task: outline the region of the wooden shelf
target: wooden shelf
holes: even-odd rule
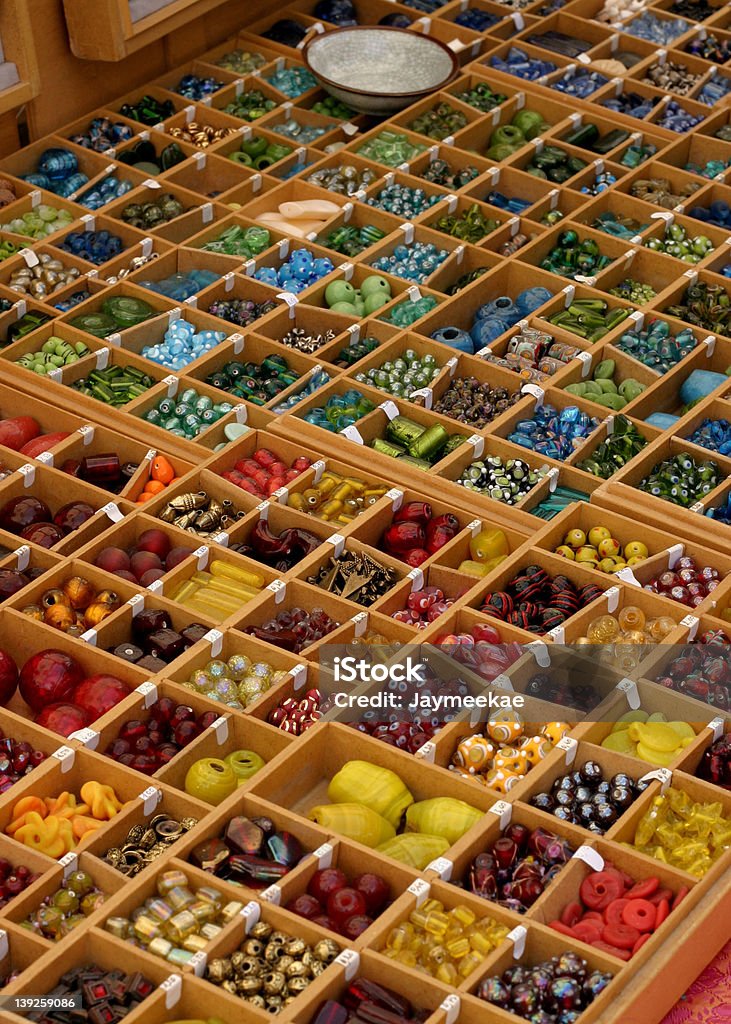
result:
[[[226,4],[230,0],[170,0],[164,7],[137,21],[132,21],[129,0],[64,0],[64,9],[72,52],[78,57],[89,60],[115,62],[120,60],[178,29]],[[242,10],[242,20],[254,18],[263,4],[255,2],[247,5],[247,11]]]
[[[21,81],[1,91],[0,92],[0,116],[4,115],[26,104],[38,94],[30,82]]]
[[[26,0],[4,0],[0,5],[0,37],[5,60],[16,65],[20,81],[0,91],[0,117],[24,105],[37,96],[40,88],[40,80],[36,57],[32,26]]]

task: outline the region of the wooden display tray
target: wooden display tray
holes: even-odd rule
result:
[[[220,72],[225,87],[191,113],[172,90],[177,73],[216,74],[215,60],[234,47],[261,48],[267,60],[301,63],[301,52],[256,36],[283,15],[319,32],[310,0],[268,13],[255,4],[244,32],[209,51],[201,14],[235,20],[218,0],[175,0],[133,25],[126,0],[105,0],[91,12],[85,0],[65,5],[76,53],[117,60],[187,24],[175,69],[127,91],[136,100],[146,91],[174,99],[177,115],[148,133],[159,153],[170,129],[195,115],[273,140],[285,120],[334,128],[264,173],[240,172],[225,160],[235,142],[216,142],[208,155],[183,145],[185,159],[158,182],[195,210],[148,237],[119,220],[125,199],[90,218],[78,204],[20,186],[8,218],[48,201],[71,211],[76,229],[117,232],[126,251],[99,269],[79,262],[91,297],[80,311],[99,308],[108,294],[145,298],[158,315],[106,344],[67,326],[80,310],[59,314],[49,303],[16,303],[3,326],[40,307],[56,319],[4,349],[0,361],[0,414],[35,416],[44,431],[68,431],[70,436],[37,461],[1,448],[0,504],[31,480],[40,497],[85,496],[98,509],[112,499],[126,515],[116,524],[101,512],[51,552],[1,532],[2,569],[28,564],[39,575],[0,607],[0,637],[17,660],[51,646],[75,654],[86,671],[119,674],[133,691],[80,736],[67,741],[32,722],[19,696],[0,715],[0,727],[53,756],[0,797],[0,831],[21,795],[78,791],[84,780],[102,778],[131,803],[79,848],[79,860],[110,897],[60,948],[21,927],[23,919],[60,884],[61,865],[1,834],[0,855],[38,870],[39,880],[0,911],[8,949],[1,970],[21,970],[6,993],[47,992],[68,967],[92,960],[144,972],[159,988],[130,1015],[130,1024],[158,1024],[176,1017],[268,1018],[187,969],[181,972],[103,930],[108,916],[130,912],[151,894],[160,871],[179,867],[193,885],[212,880],[188,860],[197,843],[222,833],[234,814],[265,815],[300,838],[308,856],[267,893],[219,884],[290,935],[328,935],[284,907],[326,861],[353,873],[368,865],[388,880],[394,902],[280,1017],[284,1024],[311,1024],[323,1000],[341,997],[353,971],[397,989],[429,1013],[428,1024],[510,1024],[518,1019],[475,998],[478,980],[519,960],[531,964],[568,947],[618,975],[580,1024],[657,1024],[729,936],[731,865],[728,851],[700,882],[623,845],[661,787],[657,780],[602,838],[531,808],[529,799],[566,771],[567,758],[596,759],[608,774],[625,769],[637,777],[650,766],[601,746],[613,721],[638,699],[643,708],[692,723],[696,738],[672,762],[673,782],[695,798],[731,806],[729,795],[694,776],[717,731],[731,731],[731,719],[655,683],[669,652],[650,645],[627,670],[598,659],[595,649],[575,646],[595,616],[637,604],[649,618],[667,614],[677,625],[667,640],[684,646],[700,631],[726,629],[731,574],[726,527],[638,491],[641,476],[670,450],[714,457],[686,441],[704,417],[731,418],[730,389],[718,389],[664,433],[644,423],[651,411],[679,412],[681,383],[692,369],[723,370],[731,361],[731,337],[705,341],[662,377],[613,350],[621,334],[660,314],[675,334],[688,325],[663,313],[693,279],[726,287],[720,272],[729,251],[723,231],[707,230],[716,248],[692,271],[669,255],[655,256],[643,243],[667,230],[652,204],[626,197],[633,183],[650,174],[699,185],[693,203],[730,198],[731,188],[685,170],[685,164],[731,154],[730,144],[712,138],[729,114],[680,100],[705,120],[683,138],[656,126],[657,111],[641,122],[598,105],[618,88],[656,94],[637,80],[657,58],[653,45],[593,22],[601,0],[575,0],[539,22],[540,0],[513,15],[485,0],[478,7],[507,16],[480,36],[453,23],[463,0],[446,3],[429,19],[387,0],[358,0],[358,17],[370,24],[393,12],[413,18],[412,28],[458,46],[463,72],[438,97],[464,109],[468,122],[452,142],[436,144],[405,129],[425,150],[395,169],[359,158],[361,145],[390,126],[399,132],[438,100],[434,95],[378,126],[359,116],[352,126],[312,113],[313,90],[289,103],[259,78]],[[481,727],[466,714],[449,722],[413,756],[329,719],[295,737],[268,721],[282,700],[297,699],[329,679],[323,654],[329,643],[356,643],[370,629],[389,642],[383,657],[405,659],[411,643],[426,642],[443,677],[464,679],[470,692],[507,691],[523,697],[527,724],[567,720],[577,747],[551,750],[507,795],[448,771],[457,742]],[[503,827],[491,809],[502,800],[519,822],[542,826],[595,849],[641,879],[656,873],[675,891],[686,882],[691,890],[684,905],[627,965],[546,927],[575,895],[587,866],[573,859],[523,918],[451,885]],[[395,770],[418,796],[455,795],[480,808],[482,817],[439,861],[417,872],[307,820],[335,771],[354,756]],[[502,357],[519,331],[529,325],[579,349],[582,354],[479,431],[431,410],[456,375],[520,390],[523,376],[443,345],[429,336],[447,323],[469,330],[480,305],[540,283],[550,289],[552,300],[485,347]],[[382,951],[391,927],[405,919],[427,891],[450,906],[462,901],[478,913],[528,928],[525,953],[506,942],[454,990],[388,958]],[[141,418],[162,396],[190,388],[223,401],[204,379],[229,358],[258,362],[273,352],[289,359],[301,378],[320,363],[332,381],[283,416],[246,402],[196,439],[178,438]],[[456,662],[442,641],[495,621],[480,610],[484,598],[531,564],[601,587],[602,595],[544,638],[499,622],[502,642],[527,645],[497,680],[476,661]],[[439,301],[435,310],[404,331],[373,316],[359,319],[324,309],[326,284],[342,277],[360,286],[376,258],[413,239],[432,242],[452,253],[419,289]],[[547,82],[529,83],[488,69],[489,57],[547,28],[575,32],[592,43],[590,57],[605,58],[625,47],[642,58],[639,67],[585,100],[566,101],[550,88],[570,63],[528,43],[529,52],[553,60],[558,69]],[[608,482],[590,476],[576,466],[611,429],[604,409],[561,390],[615,354],[620,377],[636,376],[649,386],[626,410],[650,444]],[[124,721],[146,718],[160,695],[219,717],[151,779],[105,754]],[[273,230],[266,250],[251,260],[202,252],[198,247],[232,225],[251,226],[257,214],[294,198],[332,198],[343,208],[315,239],[290,240]],[[84,641],[61,634],[21,612],[72,573],[118,590],[123,604]],[[211,631],[152,678],[106,650],[129,639],[138,607],[164,608],[176,628],[197,620]],[[572,405],[604,421],[588,442],[560,464],[517,446],[506,437],[542,400],[562,408]],[[416,569],[381,552],[381,539],[399,503],[422,500],[458,518],[458,535]],[[644,516],[649,558],[616,580],[553,554],[567,529],[604,523],[625,543]],[[262,574],[263,590],[222,622],[172,599],[178,586],[215,557]],[[547,322],[577,296],[627,306],[606,293],[628,274],[651,280],[658,295],[594,344]],[[103,546],[130,547],[153,526],[194,553],[148,590],[94,567]],[[369,449],[394,411],[472,439],[426,472]],[[541,144],[562,146],[569,129],[594,120],[603,134],[619,124],[631,134],[598,162],[588,149],[567,147],[589,166],[561,186],[526,175],[524,168]],[[395,584],[368,609],[306,582],[341,549],[369,554],[394,570]],[[158,807],[200,822],[139,875],[127,880],[103,858]],[[209,661],[243,653],[283,675],[241,711],[186,686]],[[504,506],[456,483],[464,467],[484,453],[552,469],[516,507]],[[193,761],[245,748],[260,753],[267,765],[218,807],[188,797],[184,779]],[[380,495],[365,513],[344,523],[320,520],[290,506],[330,471],[374,483]],[[367,387],[357,376],[410,348],[435,355],[442,369],[421,406]],[[230,498],[245,515],[230,529],[204,541],[157,518],[171,497],[201,489]],[[140,356],[177,315],[227,334],[226,342],[175,374]],[[220,475],[261,446],[288,460],[305,453],[314,463],[285,489],[261,502]],[[718,568],[724,579],[696,612],[640,588],[683,553]],[[156,385],[125,409],[111,409],[67,386],[104,359],[145,369]],[[283,573],[224,546],[244,542],[265,516],[274,531],[298,524],[321,541],[309,556]],[[296,655],[245,631],[296,605],[323,607],[341,626]],[[616,261],[594,279],[572,285],[537,266],[567,228],[598,242]],[[278,267],[299,246],[330,258],[336,270],[289,301],[251,276],[258,267]],[[141,466],[119,497],[60,474],[64,460],[112,449]],[[356,424],[362,445],[308,423],[306,412],[354,386],[370,397],[377,409]],[[284,175],[307,159],[307,171],[351,160],[378,176],[363,196],[341,196]],[[551,125],[494,169],[483,155],[493,131],[524,108],[539,110]],[[56,334],[88,343],[89,357],[44,381],[14,362]],[[591,678],[599,703],[592,715],[532,697],[531,679],[548,667],[562,685]],[[180,307],[138,284],[192,268],[210,269],[222,279]],[[481,580],[459,573],[474,532],[502,528],[511,553]],[[411,222],[365,203],[393,182],[443,197]],[[436,586],[455,603],[421,632],[393,618],[412,591]],[[279,307],[242,331],[206,312],[213,298],[273,298]],[[464,213],[474,205],[501,226],[473,245],[433,230],[444,211]],[[238,92],[259,87],[279,105],[252,125],[218,111]],[[330,230],[379,225],[386,236],[351,258],[323,247]],[[144,506],[134,505],[149,475],[148,447],[169,456],[180,479]],[[592,497],[545,523],[530,512],[558,481]],[[631,243],[617,242],[590,226],[605,212],[626,213],[647,225]],[[473,162],[478,176],[452,192],[420,177],[437,158],[459,171]],[[485,81],[508,99],[488,114],[462,104],[456,94]],[[303,356],[280,341],[293,328],[334,335],[321,350]],[[5,173],[23,174],[56,139],[52,135],[5,161]],[[206,950],[211,958],[237,949],[247,926],[237,919]],[[532,203],[521,219],[485,202],[492,191],[523,196]],[[338,359],[350,340],[375,336],[379,347],[349,367]],[[621,161],[630,143],[655,145],[653,158],[634,170]],[[86,127],[94,115],[117,117],[121,96],[59,132],[59,139]],[[41,242],[17,238],[18,245],[55,255],[69,229]],[[110,285],[133,257],[154,250],[161,258]],[[602,166],[619,180],[599,196],[588,195]],[[250,431],[224,447],[224,426],[245,418]],[[407,296],[410,282],[390,275],[394,303]],[[463,273],[487,270],[454,296],[450,288]],[[690,32],[668,47],[668,59],[682,61]],[[22,256],[0,268],[2,295],[13,300],[5,285]],[[674,210],[676,223],[697,235],[702,224]],[[729,15],[719,9],[707,26],[725,31]],[[89,170],[107,166],[107,157],[84,153]],[[554,208],[565,215],[555,227],[542,220]],[[507,258],[522,233],[531,240]],[[131,199],[150,195],[145,182]],[[728,479],[712,497],[726,497]]]

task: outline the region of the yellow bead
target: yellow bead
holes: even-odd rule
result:
[[[174,915],[174,909],[170,906],[168,902],[162,899],[152,899],[147,902],[147,911],[150,917],[154,918],[157,922],[164,922]]]
[[[484,957],[488,955],[494,948],[494,943],[485,935],[480,932],[472,932],[469,936],[469,943],[471,948],[478,954]]]
[[[465,937],[461,937],[447,942],[446,949],[451,957],[458,960],[467,955],[470,951],[470,941]]]
[[[428,952],[426,958],[428,965],[436,968],[449,959],[449,954],[445,946],[436,943]]]
[[[179,911],[191,905],[196,901],[193,893],[186,886],[175,886],[168,891],[166,898],[175,911]]]
[[[449,918],[445,913],[438,911],[431,911],[428,915],[424,926],[426,931],[433,935],[441,936],[445,935],[450,923]]]
[[[150,916],[144,914],[137,917],[133,926],[133,930],[136,937],[145,944],[146,944],[161,935],[161,923]]]
[[[189,935],[197,932],[198,924],[195,917],[187,910],[182,910],[167,921],[164,927],[167,934],[173,942],[180,943]]]
[[[185,874],[179,870],[171,870],[162,873],[157,880],[157,890],[160,896],[165,897],[170,890],[177,886],[187,886],[188,880]]]
[[[216,917],[217,913],[216,907],[211,903],[200,900],[198,900],[187,908],[193,915],[198,923],[202,924],[212,920]]]
[[[485,958],[474,951],[470,951],[466,956],[462,957],[457,966],[457,971],[461,978],[467,978],[476,969],[481,966]]]
[[[459,976],[456,967],[449,961],[439,965],[434,975],[436,979],[452,987],[456,987],[459,981]]]
[[[463,927],[470,927],[476,920],[476,914],[468,907],[464,905],[456,905],[449,913],[449,917],[455,921],[460,923]]]
[[[223,923],[229,923],[237,918],[243,909],[244,905],[241,901],[230,901],[221,909],[220,917]]]
[[[415,933],[413,925],[408,922],[401,922],[399,925],[395,926],[389,934],[386,944],[386,949],[400,950],[406,948],[413,937]]]

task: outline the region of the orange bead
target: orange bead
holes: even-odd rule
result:
[[[164,487],[170,484],[176,476],[174,468],[164,456],[159,454],[152,460],[151,467],[151,475],[153,480],[161,483]]]
[[[139,496],[135,503],[138,504],[143,504],[157,496],[147,491],[143,491]]]
[[[145,486],[144,492],[153,495],[157,495],[166,489],[166,485],[158,480],[150,479]]]

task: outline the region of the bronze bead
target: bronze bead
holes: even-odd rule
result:
[[[303,939],[294,937],[295,938],[288,938],[285,944],[285,951],[287,954],[299,959],[304,955],[308,948]]]
[[[285,949],[283,945],[271,942],[267,944],[264,954],[264,959],[269,963],[273,963],[278,961],[284,955]]]
[[[272,934],[273,930],[271,925],[264,921],[258,921],[252,928],[249,934],[250,938],[258,939],[264,942],[268,940]]]
[[[283,970],[288,979],[299,977],[310,977],[310,968],[301,961],[296,960]],[[282,969],[280,961],[279,969]]]
[[[340,948],[337,943],[330,939],[326,939],[318,941],[313,948],[313,952],[316,957],[325,964],[329,964],[340,953]]]
[[[236,989],[238,995],[245,996],[256,995],[261,991],[263,984],[262,979],[257,977],[251,977],[239,978],[236,983]]]
[[[262,958],[248,956],[244,956],[244,958],[240,972],[242,976],[259,976],[268,970],[268,966]]]
[[[286,978],[283,972],[274,970],[264,975],[262,979],[264,991],[266,995],[280,995],[284,990],[286,983]]]
[[[264,954],[265,950],[264,944],[258,939],[250,938],[246,940],[241,948],[246,955],[259,958]]]
[[[207,968],[207,975],[208,979],[217,984],[218,984],[230,978],[232,973],[231,960],[220,958],[215,958],[210,961]]]

